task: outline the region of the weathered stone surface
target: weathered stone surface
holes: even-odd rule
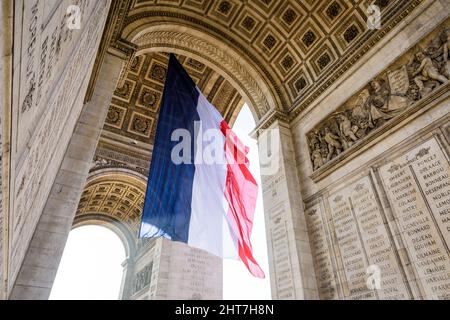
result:
[[[362,86],[376,76],[386,73],[392,92],[403,95],[406,84],[403,70],[394,67],[383,70],[396,60],[408,63],[400,56],[418,43],[431,44],[440,33],[444,34],[448,23],[448,11],[435,10],[442,4],[435,2],[418,16],[418,20],[409,22],[403,31],[392,36],[398,39],[382,47],[368,59],[367,63],[352,71],[340,86],[330,89],[328,95],[318,98],[314,108],[293,122],[292,127],[301,192],[307,208],[305,212],[320,298],[330,298],[329,293],[334,280],[336,284],[336,298],[421,299],[448,299],[448,278],[445,265],[449,260],[446,218],[446,176],[450,170],[448,166],[449,152],[448,125],[450,100],[448,93],[449,81],[443,83],[417,102],[407,114],[398,118],[394,123],[378,130],[374,138],[361,143],[354,141],[354,148],[349,148],[345,155],[337,157],[321,170],[314,167],[309,152],[311,140],[306,139],[306,135],[324,120],[331,112],[335,111],[354,95],[358,96]],[[428,141],[434,133],[440,149],[435,146],[429,150],[439,150],[429,172],[423,166],[414,170],[422,170],[415,183],[424,185],[423,191],[416,190],[417,194],[423,193],[423,203],[430,202],[431,206],[421,205],[409,210],[411,214],[422,216],[419,212],[428,212],[427,230],[422,233],[430,235],[419,239],[419,234],[411,235],[416,243],[407,243],[407,235],[398,221],[402,214],[392,202],[389,189],[384,182],[391,174],[386,175],[385,170],[402,159],[406,162],[414,157],[408,150],[419,152],[421,143],[428,149]],[[366,271],[369,265],[377,265],[382,269],[381,290],[369,290],[366,282],[371,274]],[[413,256],[416,245],[420,251],[416,255],[431,250],[440,243],[441,257],[436,259],[435,269],[428,266],[432,258],[421,257],[427,261],[417,261]],[[409,30],[419,21],[426,21],[421,27]],[[319,250],[324,245],[329,258]],[[402,44],[402,47],[390,48],[393,43]],[[418,266],[422,268],[422,277],[417,270]],[[446,41],[442,35],[437,42]],[[430,249],[424,243],[430,240]],[[319,136],[316,141],[321,144]],[[440,59],[438,63],[446,63]],[[418,209],[426,206],[426,210]],[[351,140],[350,134],[346,137]]]
[[[312,206],[307,210],[305,212],[305,217],[307,222],[308,228],[309,239],[314,262],[314,266],[317,282],[318,294],[320,299],[338,299],[338,295],[334,269],[330,252],[328,240],[329,238],[329,233],[326,229],[324,212],[322,200],[320,202]]]
[[[6,295],[4,283],[5,257],[4,252],[4,248],[7,244],[8,235],[5,230],[6,228],[9,203],[8,197],[9,193],[9,188],[7,187],[9,183],[9,158],[10,124],[11,120],[10,105],[11,100],[9,94],[12,84],[11,74],[13,53],[13,2],[9,0],[2,2],[0,6],[0,23],[2,31],[0,34],[0,118],[0,284],[0,299],[4,299]]]
[[[352,299],[406,299],[410,298],[404,284],[405,280],[399,267],[395,250],[387,230],[381,210],[369,178],[365,177],[328,196],[328,202],[330,209],[330,222],[334,235],[333,240],[336,244],[336,255],[341,265],[345,281],[340,280],[344,290],[344,297]],[[368,270],[369,266],[375,266],[381,271],[381,290],[372,290],[367,286]]]
[[[124,265],[124,281],[122,287],[122,299],[142,300],[147,299],[168,300],[191,300],[222,299],[223,295],[222,288],[222,259],[201,250],[189,247],[185,244],[162,239],[147,239],[144,244]]]
[[[15,33],[17,48],[14,63],[14,77],[21,80],[20,85],[16,87],[17,93],[13,102],[13,108],[16,112],[18,125],[13,127],[12,155],[13,177],[13,190],[10,195],[13,205],[10,220],[11,240],[8,258],[9,270],[9,291],[19,271],[19,268],[51,189],[82,107],[84,96],[110,4],[108,0],[94,2],[85,0],[78,3],[82,17],[80,29],[69,29],[66,13],[71,1],[50,2],[34,0],[21,2],[16,5],[16,15],[23,18],[24,24],[20,26],[22,31]]]
[[[33,235],[14,288],[10,297],[16,299],[27,299],[28,297],[23,295],[30,291],[16,290],[17,286],[23,288],[27,286],[34,287],[37,283],[41,287],[51,288],[63,251],[66,240],[71,228],[80,197],[89,172],[89,164],[92,159],[112,94],[104,95],[105,91],[110,93],[118,77],[123,61],[119,58],[107,55],[104,67],[105,73],[100,72],[102,87],[95,90],[91,102],[83,106],[82,114],[94,104],[103,106],[103,110],[98,110],[99,117],[97,123],[83,126],[88,126],[90,130],[96,131],[96,138],[84,141],[83,149],[80,145],[80,141],[84,136],[75,132],[83,132],[83,128],[75,131],[69,142],[63,161],[70,161],[74,151],[84,154],[86,165],[73,168],[69,171],[61,166],[54,181],[50,194],[47,200],[43,211]],[[39,272],[30,278],[30,271],[38,268]],[[48,256],[45,265],[42,265],[42,257]],[[46,299],[49,297],[44,295],[39,299]],[[48,291],[41,291],[42,295]],[[81,124],[77,122],[77,127]],[[115,70],[116,74],[111,73]]]
[[[298,214],[302,209],[297,196],[299,189],[297,177],[295,173],[295,162],[291,134],[285,124],[276,121],[269,129],[278,133],[278,141],[274,141],[270,151],[272,159],[276,161],[275,171],[270,174],[262,176],[262,185],[267,235],[269,243],[268,249],[269,253],[269,264],[271,275],[272,298],[277,299],[312,299],[317,298],[314,272],[305,219],[302,214]],[[261,154],[268,150],[260,150],[260,157],[268,156]],[[264,144],[263,137],[259,144]]]
[[[413,105],[450,80],[450,73],[447,69],[448,61],[448,56],[442,48],[450,46],[450,19],[444,23],[433,32],[428,35],[401,57],[384,72],[371,80],[364,88],[350,98],[340,108],[323,120],[311,131],[307,135],[312,164],[315,171],[322,167],[333,159],[338,157],[342,158],[349,152],[362,144],[380,128],[384,127],[392,120],[411,109]]]
[[[448,158],[434,137],[405,154],[380,168],[380,173],[388,195],[400,233],[413,264],[419,281],[422,287],[424,297],[430,299],[448,299],[450,284],[450,260],[449,256],[450,234],[450,167]]]

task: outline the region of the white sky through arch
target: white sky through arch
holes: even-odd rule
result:
[[[120,264],[126,259],[125,249],[121,240],[113,231],[101,226],[90,225],[77,228],[70,232],[57,274],[50,296],[50,300],[114,300],[119,298],[120,287],[122,278],[123,268]]]

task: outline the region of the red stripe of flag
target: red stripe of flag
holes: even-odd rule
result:
[[[249,170],[249,163],[246,155],[249,150],[238,138],[225,121],[220,123],[221,131],[226,136],[225,145],[225,155],[227,162],[227,171],[226,186],[224,192],[226,198],[229,205],[229,209],[227,217],[237,238],[238,246],[238,253],[241,259],[253,276],[260,278],[265,278],[265,274],[256,261],[253,256],[252,247],[250,240],[258,191],[258,185]]]

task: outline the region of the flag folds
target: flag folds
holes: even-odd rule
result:
[[[254,258],[250,240],[258,189],[257,183],[249,171],[247,158],[248,148],[242,144],[216,109],[206,99],[173,54],[171,53],[157,127],[139,236],[144,237],[163,237],[205,250],[220,257],[241,259],[251,273],[257,277],[264,278],[264,273]]]

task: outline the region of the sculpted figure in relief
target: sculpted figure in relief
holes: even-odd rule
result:
[[[311,156],[312,158],[314,170],[316,170],[322,166],[323,166],[324,162],[322,155],[322,153],[320,149],[316,148],[317,149],[314,149]]]
[[[311,154],[311,158],[313,163],[314,169],[315,170],[319,168],[325,163],[326,159],[326,151],[325,153],[321,145],[325,142],[324,141],[319,131],[317,130],[316,130],[310,134],[309,140],[309,144],[310,150],[312,150]]]
[[[91,170],[97,167],[104,166],[108,165],[109,163],[106,159],[98,157],[95,157],[95,158],[91,164],[90,169]]]
[[[373,129],[375,126],[372,120],[370,109],[368,102],[370,95],[368,89],[365,89],[361,92],[360,92],[353,107],[351,111],[352,118],[354,122],[358,127],[360,129],[355,133],[359,138],[364,137],[369,129]]]
[[[433,84],[432,88],[425,86],[425,82],[432,80],[437,81],[441,83],[445,83],[448,79],[445,76],[441,75],[436,67],[433,63],[432,59],[426,55],[422,51],[418,51],[415,56],[420,63],[420,65],[417,70],[413,73],[414,81],[419,88],[420,94],[422,98],[432,91],[436,85]]]
[[[444,69],[446,77],[450,79],[450,60],[449,62],[450,54],[450,28],[446,28],[443,33],[441,38],[443,39],[443,53]]]
[[[378,126],[382,125],[385,122],[395,116],[389,112],[388,104],[390,97],[390,93],[388,89],[378,81],[375,80],[370,82],[369,88],[370,96],[368,100],[369,105],[370,109],[370,118],[371,122]]]
[[[340,121],[339,126],[339,128],[344,137],[351,139],[355,143],[358,139],[355,134],[359,128],[358,126],[354,126],[345,114],[341,113],[338,117],[339,121]]]
[[[340,138],[339,137],[332,133],[329,127],[325,127],[324,132],[325,132],[324,139],[328,146],[328,150],[327,161],[330,161],[336,151],[338,155],[341,153],[343,147],[340,141],[339,142]]]

